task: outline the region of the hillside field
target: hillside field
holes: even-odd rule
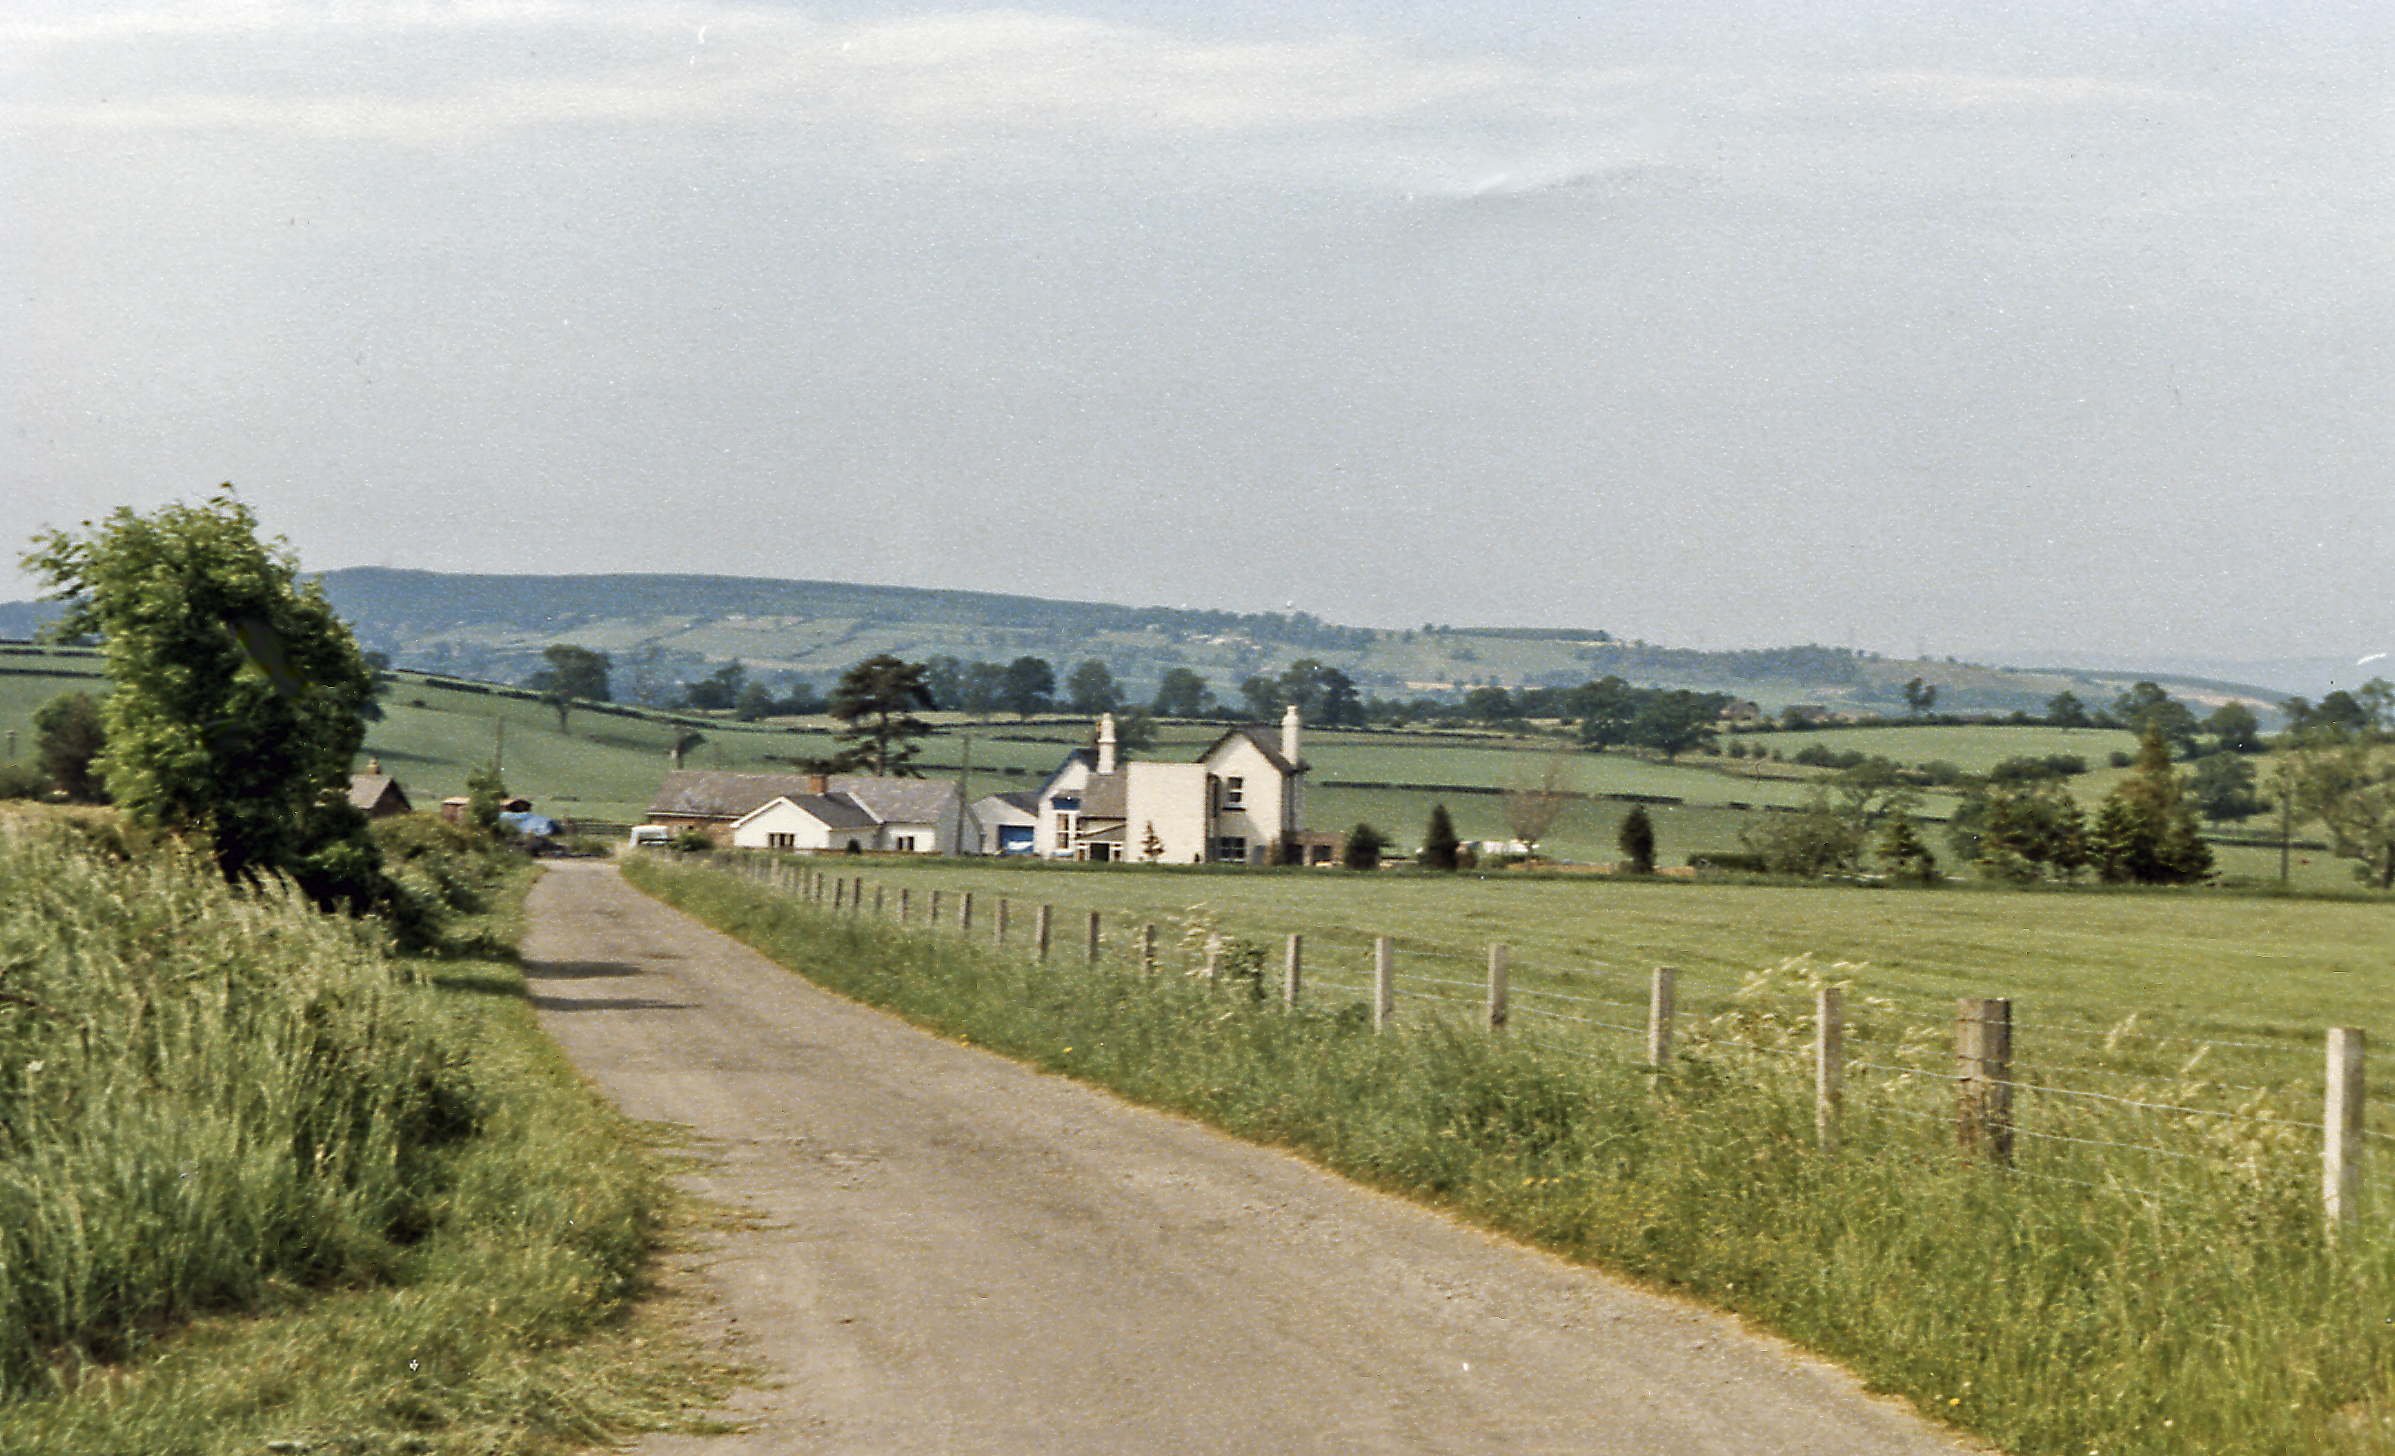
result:
[[[1786,762],[1690,754],[1673,763],[1622,753],[1553,752],[1558,739],[1538,734],[1384,731],[1309,731],[1309,822],[1336,831],[1369,821],[1406,847],[1416,843],[1434,802],[1445,802],[1465,839],[1509,840],[1503,792],[1538,783],[1552,766],[1572,799],[1541,846],[1552,859],[1610,863],[1626,804],[1607,795],[1676,801],[1649,805],[1659,831],[1659,863],[1681,865],[1691,854],[1737,851],[1750,807],[1800,805],[1824,771]],[[366,753],[398,777],[421,808],[463,791],[467,772],[500,752],[508,784],[553,817],[617,825],[641,820],[667,769],[671,738],[692,723],[707,741],[687,758],[689,767],[771,772],[832,751],[834,724],[823,718],[752,723],[630,710],[576,709],[562,733],[554,711],[520,691],[402,672],[382,700],[387,717],[369,727]],[[1809,746],[1878,754],[1908,765],[1942,759],[1975,771],[2012,756],[2075,752],[2092,765],[2073,787],[2091,807],[2119,776],[2105,758],[2132,743],[2125,732],[1979,725],[1917,725],[1745,734],[1737,741],[1791,755]],[[927,773],[951,777],[970,759],[972,795],[1037,786],[1070,749],[1091,741],[1086,720],[986,721],[936,713],[937,735],[924,743],[919,763]],[[31,714],[58,692],[105,690],[96,653],[13,648],[0,661],[0,729],[16,732],[15,753],[32,754]],[[2258,881],[2277,879],[2276,848],[2222,844],[2215,846],[2224,874]],[[1150,757],[1191,757],[1225,729],[1221,723],[1164,723]],[[2301,889],[2340,890],[2351,886],[2346,864],[2317,853],[2299,853],[2291,879]],[[1921,816],[1943,821],[1956,803],[1951,794],[1925,793]],[[1932,824],[1933,847],[1947,853]]]

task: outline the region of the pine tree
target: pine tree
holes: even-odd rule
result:
[[[2171,766],[2170,749],[2161,725],[2149,722],[2141,733],[2140,748],[2132,773],[2104,799],[2089,837],[2089,856],[2104,883],[2187,883],[2199,880],[2212,870],[2213,855],[2198,833],[2196,804]]]
[[[1460,843],[1446,806],[1441,802],[1433,806],[1417,861],[1425,868],[1450,872],[1457,870]]]
[[[1643,805],[1635,805],[1620,826],[1617,843],[1624,857],[1624,865],[1630,872],[1643,875],[1653,873],[1655,863],[1656,835],[1651,819]]]

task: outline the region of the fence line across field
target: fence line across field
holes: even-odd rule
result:
[[[2319,1123],[2262,1112],[2156,1102],[2056,1083],[2052,1073],[2164,1081],[2173,1074],[2031,1061],[2016,1069],[2013,1009],[2006,999],[1962,998],[1956,1003],[1953,1074],[1849,1055],[1840,988],[1821,986],[1810,1018],[1787,1006],[1790,1027],[1813,1023],[1811,1047],[1781,1046],[1713,1034],[1703,1021],[1678,1038],[1682,1057],[1737,1052],[1814,1063],[1816,1136],[1824,1150],[1837,1146],[1846,1114],[1844,1076],[1849,1067],[1953,1087],[1956,1144],[1964,1153],[2028,1177],[2098,1188],[2107,1186],[2018,1167],[2015,1140],[2212,1164],[2218,1155],[2022,1124],[2023,1105],[2061,1097],[2071,1105],[2320,1134],[2323,1213],[2332,1238],[2357,1220],[2362,1185],[2376,1182],[2364,1156],[2370,1143],[2395,1136],[2366,1126],[2365,1038],[2358,1028],[2332,1028],[2326,1033],[2323,1111]],[[1511,984],[1520,964],[1503,943],[1487,946],[1483,956],[1375,936],[1365,948],[1344,935],[1317,937],[1287,934],[1276,967],[1272,947],[1241,940],[1240,975],[1253,975],[1259,996],[1272,984],[1292,1009],[1315,993],[1365,1001],[1376,1033],[1400,1027],[1399,962],[1485,963],[1486,979],[1478,982],[1416,971],[1405,978],[1405,1002],[1423,1004],[1428,1018],[1452,1024],[1474,1009],[1492,1036],[1510,1030],[1517,995],[1636,1011],[1638,1004]],[[986,899],[982,931],[991,950],[1056,960],[1059,931],[1091,966],[1103,962],[1110,943],[1147,975],[1161,968],[1159,926],[1149,920],[1109,941],[1098,910],[1059,913],[1053,902],[1024,900],[1020,928],[1013,896]],[[872,917],[915,927],[913,889],[744,856],[715,865],[846,918]],[[1645,1027],[1598,1020],[1523,1002],[1519,1009],[1543,1022],[1646,1037],[1644,1064],[1654,1079],[1673,1065],[1679,993],[1677,968],[1656,966],[1650,973]],[[2287,1053],[2300,1045],[2176,1036],[2126,1023],[2105,1031],[2058,1022],[2038,1026],[2038,1033],[2102,1040],[2110,1051],[2131,1038],[2156,1045]],[[926,894],[923,928],[970,938],[975,933],[975,891],[958,892],[951,908],[935,888]],[[1221,981],[1231,958],[1232,937],[1211,928],[1196,946],[1199,974]],[[2207,1091],[2295,1092],[2298,1086],[2218,1082],[2179,1075]],[[1908,1120],[1945,1121],[1882,1096],[1873,1107]],[[1933,1024],[1916,1008],[1912,1031]],[[1346,965],[1369,954],[1368,969]],[[2123,1191],[2160,1196],[2116,1182]]]

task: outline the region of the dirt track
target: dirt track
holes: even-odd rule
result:
[[[579,1067],[634,1117],[682,1122],[717,1142],[726,1156],[701,1189],[766,1214],[764,1226],[727,1236],[712,1275],[749,1349],[781,1382],[735,1406],[756,1427],[738,1438],[652,1438],[643,1452],[1267,1453],[1324,1452],[1818,1453],[1822,1456],[1920,1456],[1969,1449],[1825,1366],[1715,1316],[1502,1243],[1277,1154],[934,1037],[825,993],[629,888],[605,865],[567,864],[536,889],[527,958],[541,1017]]]

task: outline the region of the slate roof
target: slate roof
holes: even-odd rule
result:
[[[398,812],[407,812],[411,807],[403,790],[392,776],[379,774],[351,774],[348,801],[361,811],[371,812],[384,803],[387,796],[396,796]]]
[[[828,828],[836,830],[871,828],[878,822],[874,815],[848,795],[835,793],[824,795],[779,795],[763,804],[752,815],[783,799]]]
[[[1123,819],[1127,813],[1127,774],[1119,770],[1110,774],[1092,776],[1083,787],[1081,812],[1084,819]]]
[[[820,797],[813,793],[816,776],[801,774],[765,774],[682,770],[669,772],[649,809],[650,815],[737,820],[776,798],[787,797],[797,802]],[[938,823],[958,794],[955,784],[942,780],[833,775],[826,785],[830,794],[847,796],[878,822]]]

